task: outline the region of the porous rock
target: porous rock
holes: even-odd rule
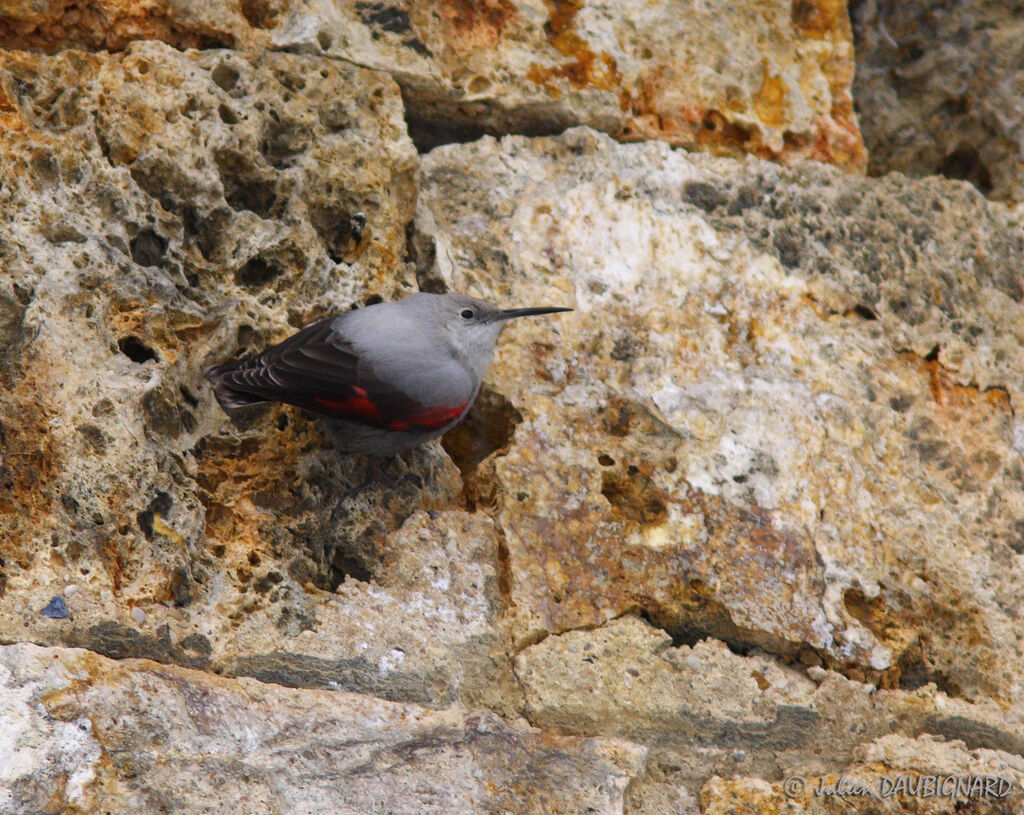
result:
[[[621,741],[552,736],[528,727],[509,725],[493,714],[460,710],[436,711],[348,693],[280,688],[251,679],[226,679],[206,673],[134,659],[117,662],[86,651],[20,644],[0,647],[0,707],[5,725],[0,732],[0,804],[6,812],[55,811],[126,813],[165,810],[183,813],[286,812],[494,813],[516,811],[543,813],[622,813],[626,789],[642,767],[644,749]]]
[[[918,177],[936,174],[967,180],[993,199],[1014,202],[1024,201],[1024,142],[1020,96],[1024,58],[1024,25],[1019,4],[987,0],[960,0],[945,4],[940,12],[933,3],[862,0],[850,4],[856,40],[857,68],[854,88],[861,126],[870,156],[869,171],[876,174],[897,171]]]
[[[1020,537],[1024,522],[1020,426],[1013,409],[1024,391],[1022,319],[1024,240],[1018,214],[989,203],[967,184],[946,181],[866,180],[807,163],[792,170],[752,159],[739,163],[671,150],[660,144],[622,145],[582,128],[557,138],[489,140],[438,149],[427,157],[417,219],[422,274],[455,288],[498,292],[504,301],[574,305],[578,311],[557,321],[512,326],[498,353],[506,397],[521,416],[508,454],[493,461],[490,490],[507,548],[515,641],[520,648],[553,633],[600,624],[627,611],[638,611],[684,642],[708,635],[805,665],[825,665],[856,679],[912,689],[931,681],[954,696],[1021,704],[1024,659],[1017,621],[1024,606]]]
[[[853,72],[852,38],[844,4],[832,0],[784,1],[629,4],[602,2],[539,2],[512,0],[377,3],[347,0],[332,6],[329,16],[316,1],[292,6],[271,35],[275,46],[338,56],[391,73],[402,88],[414,136],[422,147],[474,138],[482,133],[556,133],[571,125],[585,124],[626,140],[657,138],[678,145],[737,155],[748,153],[787,160],[806,156],[857,170],[866,160],[849,93]]]
[[[49,52],[71,49],[118,51],[138,40],[159,40],[180,48],[227,48],[255,50],[265,46],[269,39],[269,33],[288,0],[213,0],[197,3],[186,0],[100,0],[79,4],[61,0],[13,0],[0,7],[0,47],[15,50],[38,50]]]
[[[254,408],[231,421],[216,404],[202,374],[205,366],[276,342],[320,315],[411,288],[412,274],[401,262],[417,184],[415,152],[405,133],[398,89],[385,75],[314,57],[217,51],[181,53],[160,43],[140,43],[119,54],[7,52],[0,65],[4,123],[1,170],[4,331],[12,336],[2,365],[0,520],[0,637],[83,646],[116,657],[140,657],[259,676],[286,684],[370,689],[379,695],[441,705],[451,701],[469,681],[477,697],[507,684],[506,636],[496,620],[497,543],[490,525],[457,516],[411,527],[413,561],[397,557],[385,568],[388,535],[420,507],[448,507],[461,486],[457,469],[436,445],[413,452],[377,478],[367,460],[335,453],[314,421],[287,407]],[[439,556],[465,558],[449,593],[421,580]],[[465,646],[473,671],[443,648],[430,650],[425,626],[437,641],[450,636]],[[363,632],[376,604],[394,636]],[[56,595],[66,603],[66,615],[41,614]],[[469,606],[456,612],[451,605],[465,592]],[[435,613],[419,619],[412,610],[427,604]],[[393,583],[390,590],[365,585],[374,578]],[[353,216],[366,216],[365,229],[352,230]]]
[[[658,138],[677,145],[734,155],[752,154],[789,161],[804,156],[859,171],[867,161],[850,94],[854,64],[851,32],[845,4],[836,0],[754,0],[746,3],[685,1],[651,4],[538,0],[426,1],[218,0],[211,2],[110,0],[79,6],[55,1],[8,4],[0,13],[0,46],[25,49],[123,49],[134,39],[160,39],[179,47],[222,47],[248,51],[268,48],[331,57],[390,73],[401,87],[414,139],[424,149],[449,141],[465,141],[486,133],[554,133],[582,123],[627,140]]]
[[[779,784],[767,784],[759,779],[713,777],[701,792],[701,812],[711,815],[757,815],[779,813],[798,815],[830,815],[858,811],[889,814],[950,815],[966,811],[997,815],[1016,811],[1024,800],[1021,790],[1024,766],[1019,757],[998,751],[969,749],[961,742],[947,742],[939,738],[923,736],[913,739],[895,734],[880,738],[860,752],[860,761],[843,773],[814,776],[793,775]]]
[[[630,614],[595,629],[553,635],[519,653],[515,666],[526,697],[526,714],[532,723],[552,732],[621,738],[647,745],[650,751],[645,775],[629,791],[633,813],[686,812],[745,800],[739,811],[784,811],[787,798],[815,812],[814,805],[833,806],[838,813],[850,797],[813,795],[818,784],[836,786],[840,777],[853,779],[880,792],[888,782],[894,808],[920,797],[891,787],[902,774],[974,774],[1006,778],[1001,795],[988,803],[1009,806],[1020,799],[1024,728],[1016,716],[991,702],[973,704],[950,698],[932,685],[913,691],[883,690],[817,668],[813,681],[801,666],[784,666],[767,653],[736,654],[721,642],[708,639],[677,647],[665,634]],[[787,794],[783,782],[794,775],[807,783],[802,794]],[[901,756],[884,749],[894,738],[906,746]],[[943,813],[968,796],[948,796]],[[938,761],[924,746],[947,753]],[[865,796],[864,805],[877,803],[873,796]],[[755,809],[759,799],[766,809]]]

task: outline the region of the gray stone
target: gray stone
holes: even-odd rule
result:
[[[347,693],[288,689],[244,678],[230,679],[140,660],[113,661],[86,651],[20,644],[0,647],[0,712],[5,725],[0,734],[0,808],[12,814],[64,808],[94,812],[127,813],[165,809],[183,813],[277,812],[296,813],[496,813],[514,811],[545,813],[622,813],[627,787],[642,769],[645,749],[624,741],[550,736],[529,727],[508,725],[493,714],[461,710],[435,711]]]
[[[856,40],[857,67],[854,91],[872,173],[903,172],[913,176],[937,174],[966,180],[994,199],[1019,203],[1024,197],[1022,110],[1019,102],[1024,64],[1024,25],[1019,4],[987,0],[956,0],[938,9],[934,3],[868,0],[850,5]]]

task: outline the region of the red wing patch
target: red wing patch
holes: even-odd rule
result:
[[[313,400],[333,412],[369,422],[379,422],[382,418],[380,410],[367,396],[367,392],[361,388],[355,388],[357,395],[340,401],[317,397]]]
[[[426,408],[401,420],[395,420],[388,423],[387,427],[392,430],[409,430],[413,429],[428,430],[436,429],[444,426],[460,416],[467,408],[469,402],[453,407],[436,407]]]

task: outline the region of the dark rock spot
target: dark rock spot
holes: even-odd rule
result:
[[[337,100],[332,103],[325,105],[318,110],[318,115],[320,122],[327,131],[334,133],[345,130],[351,127],[353,123],[353,117],[350,112],[348,103],[344,100]]]
[[[233,109],[226,104],[222,103],[218,107],[218,114],[222,122],[229,125],[233,125],[239,123],[239,118]]]
[[[198,400],[185,385],[179,386],[179,391],[187,403],[194,408],[198,406]]]
[[[402,40],[402,45],[414,51],[424,57],[428,58],[433,56],[432,51],[419,39],[415,37],[412,37]]]
[[[67,645],[85,648],[114,659],[139,658],[151,659],[158,662],[178,664],[192,668],[202,668],[208,663],[209,657],[197,638],[206,639],[196,634],[191,635],[181,642],[189,641],[190,645],[187,650],[172,642],[167,625],[160,626],[156,636],[146,635],[136,629],[126,627],[114,621],[105,621],[86,629],[75,628],[69,633]]]
[[[255,28],[264,29],[272,29],[277,23],[280,11],[274,0],[241,0],[241,11],[247,22]]]
[[[44,185],[49,186],[57,186],[60,177],[58,166],[54,157],[48,154],[42,153],[37,153],[31,158],[30,163],[33,177]]]
[[[988,168],[975,148],[961,145],[942,160],[936,168],[936,172],[949,178],[967,181],[974,185],[983,195],[991,194],[993,187],[992,177]]]
[[[360,211],[353,214],[350,219],[349,228],[352,239],[357,243],[362,239],[367,220],[365,213]]]
[[[360,658],[345,658],[330,660],[319,657],[276,651],[271,653],[237,658],[224,672],[229,676],[251,676],[261,681],[290,687],[350,690],[396,701],[405,701],[423,705],[446,707],[453,701],[449,694],[431,693],[431,684],[426,677],[398,672],[382,676],[376,663]]]
[[[915,400],[915,396],[908,394],[901,394],[898,396],[892,397],[889,402],[891,408],[898,413],[905,413],[913,404]]]
[[[686,184],[683,190],[684,198],[704,211],[710,213],[716,209],[725,205],[728,199],[725,193],[718,188],[705,182],[693,181]]]
[[[280,584],[283,580],[283,576],[280,572],[274,571],[270,571],[254,583],[254,589],[260,594],[266,594],[272,588]]]
[[[269,123],[261,144],[261,152],[270,164],[276,168],[283,169],[291,165],[295,156],[301,153],[307,149],[310,136],[307,128],[295,122],[283,121]]]
[[[636,358],[639,350],[637,341],[631,335],[623,335],[615,340],[612,350],[610,354],[611,358],[617,361],[627,362]]]
[[[114,415],[115,409],[113,402],[109,399],[105,397],[96,402],[91,412],[93,416],[99,418],[106,418]]]
[[[326,245],[326,250],[335,262],[341,262],[346,254],[357,244],[362,237],[366,221],[365,213],[359,212],[353,213],[342,204],[330,204],[310,207],[310,220]]]
[[[401,34],[413,32],[408,12],[402,9],[375,2],[356,2],[356,9],[357,13],[364,24],[390,33]]]
[[[171,438],[178,437],[183,427],[187,430],[195,429],[195,417],[180,403],[180,395],[169,381],[164,384],[145,393],[143,397],[142,404],[149,426],[153,429]]]
[[[56,595],[50,601],[39,613],[44,616],[54,619],[66,619],[69,615],[65,599],[61,595]]]
[[[284,273],[284,269],[279,263],[272,259],[265,259],[261,257],[255,257],[246,262],[235,274],[235,282],[247,288],[256,289],[263,287]]]
[[[0,349],[7,349],[20,331],[25,311],[25,303],[20,302],[15,290],[15,296],[10,296],[0,291]],[[0,358],[4,352],[0,350]]]
[[[177,568],[174,573],[171,582],[171,589],[175,606],[182,607],[189,605],[193,600],[192,585],[192,581],[190,576],[186,570],[182,568]]]
[[[441,145],[476,141],[489,132],[485,127],[466,121],[442,120],[414,115],[407,107],[406,114],[406,122],[409,135],[419,153],[426,153]],[[535,133],[533,129],[525,128],[531,131],[525,135],[550,135],[543,132],[544,128],[537,128]],[[557,132],[556,128],[551,128],[552,132]]]
[[[203,634],[196,633],[187,636],[180,641],[180,646],[184,649],[192,651],[204,657],[209,657],[212,653],[213,649],[209,641]]]
[[[141,266],[153,267],[157,266],[164,255],[168,244],[167,240],[151,228],[147,227],[139,231],[130,241],[130,251],[133,261]]]
[[[628,468],[625,473],[606,471],[602,474],[602,494],[622,517],[643,526],[657,526],[664,523],[668,516],[668,494],[653,484],[649,468],[640,469],[634,465]]]
[[[793,269],[799,267],[801,258],[801,245],[803,241],[800,237],[787,231],[780,231],[775,235],[774,244],[780,263],[788,269]]]
[[[734,197],[727,207],[727,213],[731,216],[742,214],[745,211],[756,207],[758,203],[758,193],[756,189],[751,187],[743,187],[737,191]]]
[[[146,509],[137,515],[137,520],[139,527],[143,532],[148,540],[152,540],[154,532],[153,527],[153,520],[157,515],[164,516],[169,512],[173,504],[172,498],[168,493],[161,491],[155,496]]]
[[[94,453],[98,455],[102,455],[106,453],[107,447],[107,437],[100,428],[92,424],[83,424],[76,427],[77,432],[80,433],[89,449]]]
[[[865,320],[874,321],[878,319],[877,314],[869,306],[862,304],[858,304],[851,309],[850,311],[857,316]]]
[[[156,353],[150,348],[143,343],[141,339],[132,335],[119,339],[118,344],[119,351],[136,363],[140,364],[157,359]]]
[[[61,496],[61,503],[65,510],[71,515],[77,515],[80,509],[80,506],[77,500],[69,493],[64,492]]]
[[[211,71],[211,78],[223,91],[231,91],[236,85],[240,76],[239,71],[231,65],[225,62],[221,62]]]
[[[522,415],[503,395],[485,386],[481,390],[477,400],[470,410],[465,420],[443,436],[442,444],[462,474],[464,479],[468,479],[482,461],[496,451],[507,449],[511,442],[517,426],[522,420]]]
[[[185,219],[186,232],[194,236],[200,252],[206,260],[215,260],[218,256],[221,245],[230,223],[234,217],[234,213],[229,207],[221,206],[210,211],[206,216],[201,218],[193,209],[191,213],[193,217]]]
[[[331,587],[333,591],[349,577],[368,584],[372,578],[374,568],[379,556],[378,551],[377,538],[384,534],[383,529],[373,522],[350,546],[336,549],[330,562],[331,580]]]
[[[231,208],[237,211],[249,210],[264,218],[269,217],[277,201],[274,181],[267,172],[261,170],[254,165],[249,157],[231,150],[220,150],[214,155],[224,192],[225,200]]]

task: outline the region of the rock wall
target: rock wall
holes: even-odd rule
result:
[[[1010,12],[975,3],[970,13],[831,1],[638,4],[482,0],[416,3],[279,0],[52,3],[0,4],[0,750],[0,810],[7,812],[557,813],[1014,812],[1024,805],[1024,431],[1024,211],[1014,205],[1013,100],[999,94],[1019,80]],[[507,305],[573,305],[574,313],[508,326],[481,396],[464,425],[378,471],[366,458],[338,454],[308,415],[277,405],[224,416],[201,374],[206,365],[266,347],[318,317],[419,289],[468,291]],[[957,145],[928,127],[937,87],[954,86],[973,50],[985,50],[1003,83],[973,85],[964,111],[989,110],[1005,129],[960,126]],[[938,795],[850,792],[935,776],[999,780],[999,790]],[[903,49],[924,27],[972,35]]]
[[[992,198],[1015,203],[1024,200],[1024,177],[1021,160],[1023,142],[1020,73],[1024,58],[1024,14],[1019,3],[978,0],[959,0],[943,4],[940,11],[934,3],[881,0],[857,0],[850,5],[859,60],[855,90],[864,136],[871,154],[870,171],[880,173],[895,170],[917,177],[933,174],[968,180]]]

